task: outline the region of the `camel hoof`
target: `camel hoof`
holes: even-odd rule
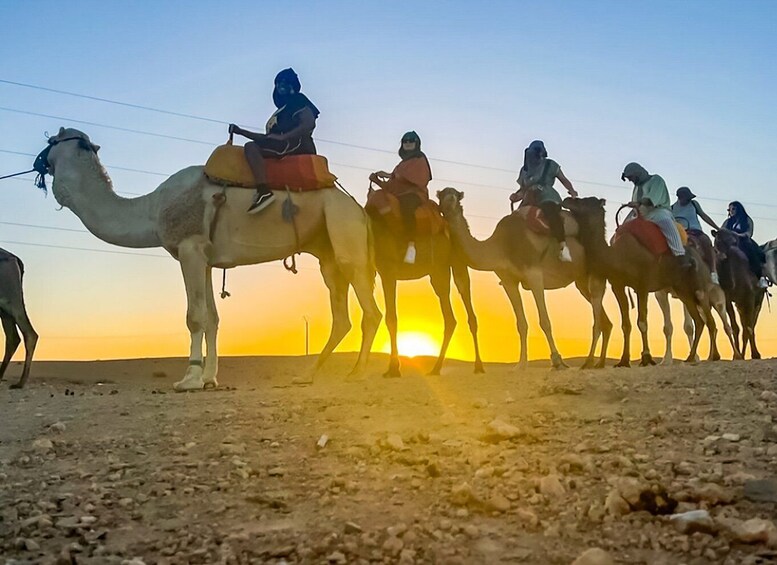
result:
[[[9,386],[9,389],[16,390],[21,389],[23,388],[23,384],[19,383],[14,383]]]
[[[291,381],[291,385],[302,386],[307,386],[313,384],[313,378],[311,374],[307,376],[299,377],[294,377]]]
[[[618,368],[630,368],[630,361],[628,360],[622,360],[613,367]]]
[[[674,362],[674,359],[672,358],[664,358],[661,363],[661,366],[672,366]]]
[[[754,353],[756,354],[752,354],[751,358],[754,359],[761,359],[761,356],[759,352]]]
[[[696,365],[698,362],[697,358],[694,356],[689,356],[684,362],[691,365]]]
[[[604,360],[602,360],[596,364],[594,368],[597,369],[602,369],[606,368],[606,364]]]
[[[401,373],[399,369],[397,368],[391,368],[382,374],[383,378],[399,378],[401,377]]]
[[[522,372],[527,370],[528,368],[528,362],[524,362],[522,361],[513,366],[513,372]]]
[[[552,354],[551,359],[552,367],[554,370],[558,370],[565,369],[569,368],[564,362],[560,354],[556,353],[557,354]]]
[[[647,366],[656,365],[655,361],[649,353],[643,353],[641,357],[640,366]]]
[[[213,378],[207,379],[203,379],[203,389],[207,389],[211,388],[216,389],[218,388],[219,384],[216,378],[214,376]]]
[[[188,376],[183,379],[179,381],[174,384],[174,390],[177,392],[183,392],[197,390],[202,390],[204,387],[204,383],[201,376]]]
[[[474,369],[474,373],[477,374],[483,374],[486,372],[482,363],[476,363]]]

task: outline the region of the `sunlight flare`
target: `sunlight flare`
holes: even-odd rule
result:
[[[430,336],[422,332],[414,332],[399,332],[397,338],[398,351],[400,355],[409,357],[424,356],[436,356],[439,351],[439,344]],[[391,351],[387,343],[387,345],[386,352]]]

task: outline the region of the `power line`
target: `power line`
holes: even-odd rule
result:
[[[67,250],[85,251],[121,255],[128,255],[166,259],[170,258],[170,256],[156,255],[144,253],[139,253],[120,251],[95,249],[93,248],[86,248],[35,243],[14,241],[4,240],[0,240],[0,243],[15,245],[19,245]]]

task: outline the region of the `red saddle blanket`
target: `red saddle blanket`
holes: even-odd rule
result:
[[[539,235],[547,236],[550,232],[550,228],[541,209],[539,207],[531,205],[526,205],[521,208],[521,212],[524,217],[529,230]]]
[[[281,190],[306,191],[334,187],[336,177],[329,172],[326,158],[319,155],[290,155],[279,159],[264,159],[267,183],[271,189]],[[204,173],[210,180],[219,184],[249,188],[255,188],[256,182],[244,154],[243,147],[228,143],[215,149],[205,165]]]
[[[629,234],[636,238],[638,242],[655,255],[658,256],[669,252],[669,248],[665,238],[659,227],[654,223],[646,220],[640,216],[622,224],[616,231],[611,240],[612,245],[621,237],[625,234]]]
[[[373,218],[385,221],[390,232],[398,234],[403,234],[403,226],[398,197],[384,190],[375,190],[370,192],[365,207],[368,214]],[[436,202],[426,199],[416,210],[416,233],[420,235],[431,235],[443,232],[446,227],[446,223],[439,210],[439,206]]]

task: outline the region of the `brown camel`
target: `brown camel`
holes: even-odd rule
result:
[[[679,269],[677,260],[667,253],[657,258],[632,235],[627,233],[618,238],[611,246],[607,244],[605,233],[605,212],[603,199],[590,197],[581,199],[565,199],[564,204],[573,214],[579,225],[580,241],[586,249],[593,270],[601,274],[606,274],[618,302],[621,314],[624,345],[621,359],[617,367],[630,367],[630,343],[631,323],[629,317],[629,305],[625,289],[630,286],[637,294],[638,316],[638,327],[641,333],[643,346],[640,366],[655,364],[649,350],[647,319],[647,299],[649,293],[664,290],[671,290],[686,306],[694,322],[695,332],[690,354],[686,361],[694,361],[699,340],[706,320],[710,333],[711,347],[716,351],[715,335],[716,327],[705,290],[711,274],[695,249],[685,249],[691,258],[686,270]],[[665,320],[664,332],[671,338],[671,321]]]
[[[0,249],[0,317],[5,335],[5,352],[0,371],[1,381],[12,357],[21,342],[18,331],[20,330],[24,339],[25,351],[25,359],[22,374],[18,382],[11,385],[11,388],[22,388],[29,377],[34,352],[38,339],[38,335],[33,328],[26,311],[23,294],[23,281],[24,267],[22,262],[19,258],[7,251]]]
[[[567,264],[558,259],[558,242],[549,237],[536,234],[528,229],[526,218],[528,208],[523,208],[501,219],[488,239],[480,241],[473,237],[463,213],[461,201],[464,193],[449,187],[437,193],[443,215],[448,222],[454,244],[466,260],[468,266],[476,270],[495,272],[514,310],[521,349],[517,368],[522,369],[528,365],[527,336],[528,326],[525,315],[519,285],[531,291],[538,309],[541,327],[547,338],[551,353],[551,362],[554,368],[562,368],[566,366],[555,344],[544,295],[544,290],[563,288],[574,282],[581,293],[593,307],[593,331],[591,347],[583,368],[603,368],[612,325],[602,306],[606,283],[605,278],[589,271],[584,249],[572,235],[576,232],[576,225],[570,216],[564,212],[567,242],[573,261]],[[594,362],[595,351],[600,335],[602,339],[602,347],[598,362]]]
[[[473,338],[475,355],[475,373],[484,373],[477,336],[478,325],[471,298],[470,278],[465,260],[456,250],[445,232],[434,234],[416,234],[416,259],[414,264],[404,263],[404,256],[407,243],[403,237],[389,227],[385,217],[368,207],[373,226],[376,267],[381,280],[385,301],[385,319],[390,337],[391,354],[386,377],[397,377],[401,376],[397,339],[397,312],[396,301],[397,281],[418,279],[428,276],[434,291],[439,300],[444,322],[444,330],[440,353],[429,375],[439,375],[456,325],[450,299],[450,284],[451,272],[467,313],[469,327]]]
[[[748,259],[738,246],[738,237],[734,232],[724,229],[713,231],[715,249],[718,255],[718,265],[721,286],[725,294],[726,300],[726,306],[733,328],[734,338],[737,348],[739,347],[739,330],[734,312],[734,304],[739,313],[742,330],[741,354],[744,359],[748,343],[750,345],[751,357],[756,360],[762,358],[756,346],[755,335],[755,329],[762,305],[765,293],[765,289],[758,287],[758,278],[752,271]]]

